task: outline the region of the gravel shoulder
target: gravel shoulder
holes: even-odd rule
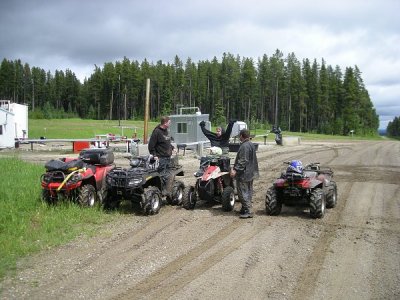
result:
[[[135,214],[124,214],[115,222],[103,226],[95,237],[81,237],[66,245],[46,251],[19,261],[17,274],[0,282],[0,299],[248,299],[400,299],[400,143],[394,141],[306,142],[296,146],[259,145],[258,155],[261,177],[255,183],[254,206],[255,218],[242,220],[237,217],[240,205],[236,204],[234,212],[223,212],[220,205],[201,203],[192,211],[173,206],[164,206],[158,215],[148,217]],[[316,161],[333,169],[338,187],[338,205],[328,211],[323,219],[310,219],[308,210],[294,207],[284,207],[280,216],[272,217],[265,214],[264,202],[266,191],[283,167],[282,161],[299,158],[304,163]],[[198,166],[198,160],[190,150],[180,160],[186,175],[183,180],[187,184],[194,184],[193,174]],[[41,163],[60,156],[57,152],[33,152],[20,149],[20,155],[25,159]],[[128,166],[128,161],[117,153],[115,162],[119,166]]]

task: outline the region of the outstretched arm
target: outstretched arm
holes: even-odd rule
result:
[[[217,138],[217,135],[214,133],[210,131],[205,128],[205,122],[203,121],[201,122],[199,123],[201,124],[199,124],[204,135],[208,138]]]
[[[233,126],[236,121],[234,120],[230,120],[225,132],[221,135],[221,139],[225,141],[228,141],[230,138],[231,133],[233,128]]]

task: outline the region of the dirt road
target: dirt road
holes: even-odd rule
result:
[[[400,143],[388,141],[372,142],[303,143],[299,146],[281,147],[272,144],[260,145],[258,153],[261,177],[255,184],[254,206],[255,218],[243,220],[238,218],[239,204],[235,205],[235,212],[224,213],[219,205],[200,204],[192,211],[170,206],[163,207],[158,215],[149,217],[132,214],[123,215],[118,222],[106,225],[96,237],[79,239],[65,246],[42,253],[21,262],[15,278],[8,278],[1,283],[2,299],[400,299]],[[333,168],[338,186],[338,206],[328,211],[323,219],[310,219],[308,210],[292,207],[284,207],[281,214],[275,217],[267,216],[264,209],[265,192],[283,167],[282,161],[300,158],[304,163],[315,161]],[[199,164],[189,152],[181,161],[186,171],[185,183],[194,184],[193,173]]]

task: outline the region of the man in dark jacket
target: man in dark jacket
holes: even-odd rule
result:
[[[148,149],[150,154],[154,156],[155,159],[158,159],[159,163],[159,171],[163,181],[163,194],[166,195],[172,191],[173,179],[174,179],[169,169],[170,164],[171,160],[171,156],[173,151],[173,146],[171,143],[171,137],[169,136],[168,129],[171,122],[169,116],[163,116],[160,123],[153,131],[148,144]]]
[[[242,129],[239,136],[241,143],[234,164],[233,168],[231,170],[230,174],[232,178],[236,178],[237,190],[239,199],[242,203],[242,207],[240,213],[240,218],[253,218],[252,206],[253,184],[253,180],[259,178],[259,172],[258,163],[255,146],[253,144],[250,140],[250,132],[246,129]]]
[[[212,147],[220,147],[222,150],[224,155],[229,153],[229,141],[233,126],[236,121],[234,120],[230,120],[225,132],[222,127],[217,127],[216,129],[216,133],[210,131],[205,128],[205,122],[201,120],[200,124],[199,124],[204,135],[210,140],[211,146]]]

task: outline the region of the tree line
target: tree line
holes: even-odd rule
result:
[[[176,55],[172,63],[159,61],[152,63],[145,59],[141,62],[125,58],[121,61],[107,62],[101,67],[95,65],[93,73],[81,83],[71,70],[62,71],[56,70],[54,74],[20,61],[3,60],[0,66],[0,98],[29,105],[30,116],[40,118],[77,116],[81,118],[98,119],[143,119],[145,110],[146,84],[147,77],[151,80],[150,102],[150,119],[157,119],[162,115],[174,114],[179,106],[199,107],[203,113],[208,113],[213,123],[224,124],[230,119],[241,119],[251,124],[278,125],[284,130],[346,135],[352,130],[361,135],[375,135],[379,125],[379,119],[362,79],[361,72],[357,66],[345,68],[344,74],[338,65],[334,68],[323,61],[304,59],[300,62],[293,52],[285,57],[279,49],[271,56],[264,55],[255,62],[252,58],[236,56],[224,52],[220,61],[216,58],[195,62],[188,58],[185,63]]]
[[[394,137],[396,138],[400,138],[400,117],[397,117],[397,116],[393,119],[394,120],[389,122],[387,127],[387,131],[386,131],[388,136]]]

